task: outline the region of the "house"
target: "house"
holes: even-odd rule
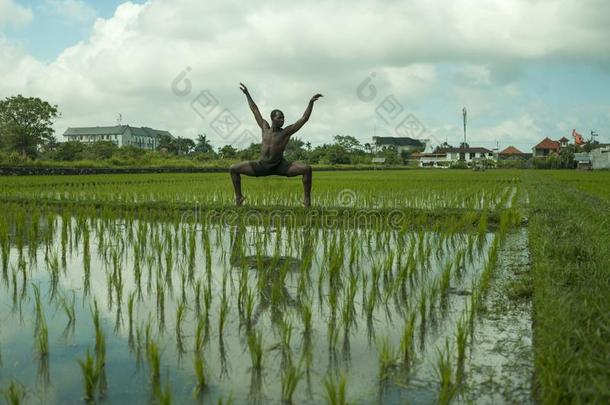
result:
[[[424,153],[416,153],[412,154],[413,158],[419,161],[421,167],[447,167],[459,161],[464,161],[468,163],[478,162],[489,159],[494,159],[494,153],[490,149],[479,147],[473,147],[457,148],[451,147],[447,148],[439,147],[434,152]]]
[[[390,147],[394,147],[399,154],[403,151],[411,152],[424,149],[427,144],[423,141],[407,137],[379,137],[375,136],[373,139],[373,143],[379,148]]]
[[[526,160],[528,159],[533,155],[524,153],[515,147],[511,145],[498,153],[498,160]]]
[[[591,162],[591,167],[594,169],[610,169],[610,145],[604,145],[606,146],[601,146],[594,149],[590,152]]]
[[[419,162],[420,167],[449,167],[451,162],[447,160],[447,153],[437,153],[431,152],[433,153],[414,153],[410,156]]]
[[[554,141],[547,137],[545,137],[540,143],[533,147],[532,151],[534,157],[545,157],[549,156],[553,154],[558,154],[562,146],[561,140],[559,141]]]
[[[158,147],[160,137],[165,136],[173,137],[170,132],[162,130],[158,130],[147,127],[134,127],[127,125],[117,125],[119,126],[99,127],[88,127],[68,128],[62,135],[70,141],[77,141],[87,143],[91,143],[101,141],[109,141],[114,142],[118,147],[128,146],[132,146],[144,149],[154,150]]]
[[[490,159],[494,159],[494,152],[486,148],[480,147],[461,147],[459,148],[439,148],[435,153],[440,154],[444,153],[447,155],[446,159],[450,161],[460,161],[471,162],[477,160]]]

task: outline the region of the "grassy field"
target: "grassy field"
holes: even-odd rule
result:
[[[533,299],[534,371],[533,399],[543,402],[603,402],[609,398],[610,376],[606,359],[610,358],[609,173],[542,171],[383,171],[314,173],[313,208],[303,209],[300,179],[244,178],[242,184],[248,205],[235,209],[229,174],[162,174],[16,177],[0,177],[2,292],[0,316],[20,327],[0,330],[0,388],[13,398],[59,403],[85,397],[89,401],[104,398],[110,401],[173,400],[180,403],[197,399],[302,402],[438,401],[471,400],[475,373],[468,360],[476,351],[475,331],[488,309],[487,296],[497,277],[499,256],[504,258],[507,237],[526,227],[532,265],[521,276],[516,299]],[[14,368],[35,356],[31,368]]]

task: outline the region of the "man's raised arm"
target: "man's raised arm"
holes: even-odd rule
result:
[[[255,117],[257,123],[260,128],[263,128],[266,123],[267,128],[269,125],[262,117],[258,108],[255,103],[251,97],[249,92],[246,86],[242,83],[240,83],[240,90],[246,95],[249,106]]]
[[[318,100],[323,94],[316,94],[311,98],[307,107],[302,117],[293,124],[285,128],[285,135],[289,136],[295,133],[309,120],[313,107],[314,102]]]

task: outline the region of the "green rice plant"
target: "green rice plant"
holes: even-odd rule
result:
[[[206,365],[203,356],[201,352],[197,352],[194,357],[194,369],[196,378],[195,393],[198,397],[204,392],[207,387],[206,369]]]
[[[181,339],[182,333],[182,323],[183,323],[186,312],[186,305],[184,302],[180,302],[182,303],[179,303],[176,309],[176,322],[175,329],[176,335],[178,339]]]
[[[197,319],[197,323],[195,331],[194,348],[195,353],[200,353],[203,349],[206,339],[206,320],[201,315]]]
[[[408,370],[414,359],[414,346],[415,324],[416,316],[415,312],[411,312],[405,325],[403,329],[400,345],[400,350],[402,357],[402,365]]]
[[[456,383],[459,384],[462,382],[463,378],[465,359],[465,355],[468,335],[467,332],[467,321],[462,317],[457,323],[455,335],[457,347],[457,362]]]
[[[221,303],[219,315],[219,322],[218,326],[219,330],[219,339],[223,340],[222,339],[223,334],[226,321],[229,311],[229,302],[227,296],[223,294],[223,295],[221,299]]]
[[[252,317],[253,315],[256,296],[256,292],[254,291],[248,291],[247,296],[246,294],[245,312],[246,328],[249,330],[252,326]]]
[[[84,360],[78,360],[83,376],[85,395],[84,399],[88,403],[95,403],[95,391],[97,387],[100,375],[100,363],[95,360],[88,350]]]
[[[40,314],[37,314],[37,320],[35,326],[35,330],[34,334],[35,340],[35,345],[36,351],[40,358],[46,357],[49,353],[48,338],[48,328],[45,317],[43,312],[40,312]],[[41,305],[38,302],[37,305]]]
[[[283,403],[288,404],[292,404],[292,399],[297,386],[304,374],[305,373],[291,363],[288,367],[283,368],[281,376],[281,399]]]
[[[450,260],[445,265],[442,272],[440,282],[441,307],[446,310],[447,304],[447,300],[450,287],[451,276],[451,272],[453,264]]]
[[[451,357],[451,352],[448,340],[446,340],[444,350],[437,349],[437,358],[435,368],[436,373],[439,380],[439,393],[438,400],[439,404],[449,404],[455,396],[457,389],[455,382],[453,380],[453,373]]]
[[[308,300],[301,304],[301,309],[300,313],[303,327],[303,335],[310,335],[312,330],[312,303]]]
[[[129,339],[132,340],[133,338],[133,331],[134,309],[134,304],[136,296],[136,291],[133,291],[128,297],[128,302],[127,300],[128,308],[128,327]]]
[[[155,391],[156,403],[159,405],[171,405],[173,402],[172,390],[169,378],[168,376],[165,383],[163,388],[159,387]]]
[[[342,374],[336,379],[329,376],[324,380],[324,386],[326,394],[326,403],[330,405],[343,405],[347,404],[346,393],[347,380],[344,374]]]
[[[420,293],[419,301],[418,304],[420,321],[422,330],[425,330],[426,323],[427,307],[427,297],[426,292],[422,290]]]
[[[247,340],[250,353],[251,361],[253,370],[260,372],[263,367],[263,357],[262,334],[258,331],[250,331],[247,336]]]
[[[7,404],[8,405],[18,405],[22,404],[25,399],[27,395],[27,391],[25,386],[20,383],[15,381],[11,381],[10,385],[3,391],[3,395]]]
[[[158,345],[154,340],[150,339],[147,344],[146,349],[147,353],[147,357],[149,365],[149,371],[150,379],[153,390],[153,392],[157,392],[160,388],[160,351]]]
[[[72,325],[74,324],[76,320],[75,307],[75,295],[73,291],[72,293],[72,299],[69,303],[65,296],[63,296],[60,302],[60,304],[66,314],[68,318],[68,326]]]
[[[397,366],[398,362],[398,357],[396,352],[392,346],[387,336],[379,339],[377,343],[378,347],[379,373],[379,377],[380,381],[386,381],[389,377],[393,369]]]

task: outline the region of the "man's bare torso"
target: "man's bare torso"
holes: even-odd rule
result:
[[[289,140],[289,136],[286,135],[285,129],[281,128],[274,130],[265,120],[262,131],[261,162],[268,164],[279,164],[282,160],[285,149]]]

